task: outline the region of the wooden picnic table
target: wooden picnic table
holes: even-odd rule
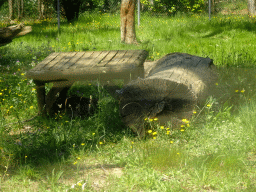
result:
[[[27,72],[27,78],[33,79],[36,85],[39,113],[45,115],[48,111],[49,115],[52,111],[51,107],[57,98],[56,96],[58,92],[60,97],[66,97],[67,92],[74,82],[85,80],[99,80],[103,86],[113,79],[124,79],[124,83],[126,84],[130,81],[135,79],[138,77],[144,78],[144,68],[143,64],[148,54],[148,52],[144,50],[117,50],[115,51],[99,51],[77,52],[55,52],[50,55],[32,69]],[[53,81],[53,86],[47,95],[45,95],[45,83],[48,83]]]

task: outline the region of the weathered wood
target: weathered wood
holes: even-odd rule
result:
[[[144,134],[144,123],[143,119],[147,117],[148,118],[158,117],[160,121],[160,124],[164,124],[169,119],[176,114],[176,118],[183,118],[185,112],[187,117],[188,111],[192,111],[195,105],[204,100],[209,94],[211,87],[217,79],[217,75],[214,71],[214,66],[211,59],[199,57],[183,53],[173,53],[167,55],[156,62],[152,65],[152,69],[147,69],[148,75],[145,79],[139,78],[131,82],[118,92],[120,97],[120,113],[123,121],[141,136]]]
[[[43,107],[46,105],[44,113],[52,114],[54,113],[52,109],[53,104],[57,98],[56,95],[58,92],[61,96],[61,98],[66,98],[66,94],[68,90],[75,81],[84,80],[99,80],[102,85],[107,85],[112,79],[123,79],[127,82],[138,77],[144,77],[144,71],[143,64],[148,54],[148,52],[144,50],[129,50],[131,51],[123,50],[115,51],[100,51],[78,52],[69,52],[53,53],[32,69],[26,73],[28,78],[32,78],[40,87],[46,83],[50,82],[54,82],[54,85],[46,97],[45,94],[41,89],[38,89],[38,101],[40,114]]]
[[[58,82],[54,82],[52,87],[48,93],[45,100],[46,107],[46,111],[50,116],[54,114],[55,112],[53,108],[53,105],[58,98],[65,98],[67,97],[67,93],[69,89],[73,84],[75,82],[65,81],[62,81]]]
[[[44,115],[46,115],[45,100],[45,83],[38,81],[34,81],[35,85],[36,83],[37,97],[39,112],[39,114]]]
[[[44,60],[31,70],[27,72],[27,77],[35,80],[47,82],[64,80],[62,81],[94,80],[98,79],[100,74],[100,80],[102,84],[103,84],[110,79],[124,79],[132,77],[144,77],[144,72],[143,63],[148,55],[147,51],[141,50],[134,50],[128,51],[123,50],[119,51],[106,51],[84,52],[72,52],[52,53]]]
[[[3,46],[13,41],[12,40],[12,39],[26,34],[32,31],[32,30],[31,26],[25,26],[22,24],[18,24],[20,25],[11,26],[3,28],[0,28],[0,46]]]

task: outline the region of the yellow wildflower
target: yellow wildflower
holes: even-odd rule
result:
[[[175,142],[171,141],[170,141],[171,144]]]
[[[152,130],[148,130],[148,133],[152,133]]]
[[[81,143],[82,146],[86,144],[85,143]]]
[[[182,119],[182,122],[186,123],[186,124],[190,122],[186,119]]]
[[[161,129],[164,129],[164,126],[160,126]]]
[[[182,129],[179,131],[183,132],[186,130]]]
[[[153,132],[152,136],[153,135],[157,135],[157,132]]]

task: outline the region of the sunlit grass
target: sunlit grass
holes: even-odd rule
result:
[[[57,22],[49,20],[24,23],[32,26],[33,32],[15,40],[10,44],[0,48],[0,185],[3,191],[66,191],[81,191],[83,187],[87,191],[103,190],[108,191],[212,191],[255,191],[256,186],[255,179],[255,114],[256,110],[255,87],[251,68],[243,68],[234,72],[225,66],[254,66],[256,60],[254,52],[255,48],[255,22],[244,16],[233,16],[213,17],[209,23],[207,16],[199,15],[168,17],[153,17],[149,19],[149,15],[142,15],[141,25],[135,29],[140,45],[128,45],[120,43],[120,21],[119,14],[92,14],[84,13],[84,17],[80,17],[79,21],[72,24],[61,22],[61,33],[58,33]],[[32,80],[26,78],[26,71],[33,67],[54,51],[88,51],[113,50],[116,49],[146,49],[149,53],[149,60],[155,60],[171,52],[183,52],[213,59],[215,64],[220,67],[220,79],[215,84],[217,92],[202,105],[194,109],[192,119],[183,118],[181,124],[177,127],[158,125],[158,118],[145,119],[146,136],[142,139],[137,138],[121,121],[119,114],[119,104],[102,87],[89,82],[77,82],[68,93],[87,97],[91,95],[95,98],[100,98],[98,111],[92,116],[84,120],[68,118],[62,114],[58,114],[50,120],[39,116],[30,122],[21,123],[22,120],[30,118],[38,113],[35,85]],[[51,84],[47,84],[45,91],[49,91]],[[17,134],[17,130],[22,130],[26,133]],[[20,122],[8,126],[4,125],[15,122]]]

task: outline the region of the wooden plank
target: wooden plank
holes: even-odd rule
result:
[[[61,68],[61,70],[65,70],[76,64],[79,59],[86,53],[84,52],[76,52],[77,54],[70,60]]]
[[[84,55],[77,60],[76,64],[69,67],[69,69],[74,69],[83,67],[84,63],[88,62],[93,57],[93,53],[95,52],[89,51],[88,52],[84,52]]]
[[[44,68],[46,65],[56,58],[59,53],[53,52],[55,53],[52,53],[41,62],[32,69],[30,70],[35,71],[40,70]]]
[[[132,50],[128,52],[125,57],[121,58],[119,61],[120,64],[123,65],[132,65],[130,64],[134,65],[137,58],[141,53],[140,51]]]
[[[109,51],[109,54],[96,66],[105,67],[107,64],[108,63],[115,57],[118,52],[119,51]]]
[[[125,56],[128,51],[126,50],[119,50],[118,52],[113,59],[109,62],[108,61],[107,67],[110,66],[117,65],[122,58],[123,57]]]
[[[98,64],[108,55],[110,51],[103,51],[94,59],[95,60],[91,63],[94,64],[89,67],[95,67],[100,66]]]
[[[120,61],[121,63],[126,64],[126,63],[129,64],[133,64],[136,66],[134,67],[143,66],[143,64],[148,54],[143,50],[137,51],[139,50],[134,50],[132,53],[132,55],[129,60],[124,59]]]
[[[49,63],[48,62],[48,66],[47,64],[43,69],[45,70],[49,70],[54,67],[54,65],[58,64],[58,62],[60,62],[62,60],[66,53],[64,52],[62,53],[58,53],[57,57],[54,57],[56,58]]]
[[[64,67],[66,63],[72,59],[72,57],[75,57],[76,53],[77,52],[69,52],[65,53],[63,58],[55,65],[50,69],[53,70],[60,70]]]
[[[77,69],[80,68],[89,67],[93,66],[93,65],[95,58],[96,58],[102,53],[98,51],[96,51],[92,53],[93,54],[83,60],[79,65],[75,65],[76,70]],[[82,58],[79,60],[80,61]]]
[[[139,66],[143,66],[144,61],[147,56],[147,52],[143,50],[132,50],[130,51],[122,50],[120,51],[108,51],[86,52],[80,52],[58,53],[53,53],[50,55],[43,61],[39,65],[38,70],[33,69],[27,72],[27,77],[36,80],[47,82],[54,81],[67,80],[71,78],[76,80],[76,78],[80,79],[84,78],[85,79],[90,76],[97,76],[104,73],[110,80],[113,74],[118,73],[124,74],[128,73],[132,75],[132,79],[144,72],[144,68],[138,69]],[[122,78],[122,76],[119,77]]]

